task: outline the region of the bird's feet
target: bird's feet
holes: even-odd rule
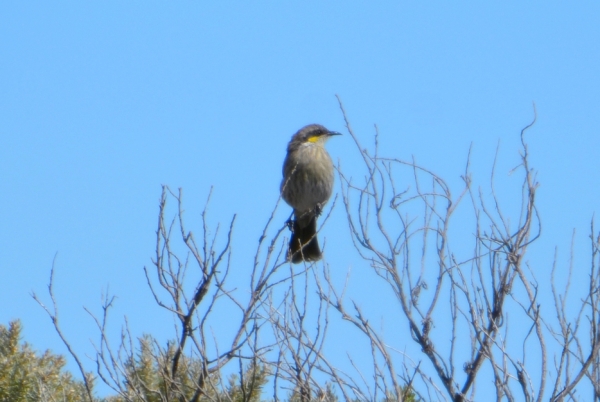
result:
[[[285,223],[285,224],[292,233],[294,230],[294,220],[291,218],[289,218]]]
[[[322,211],[322,206],[321,204],[317,204],[315,207],[315,216],[317,216],[317,217],[321,215]]]

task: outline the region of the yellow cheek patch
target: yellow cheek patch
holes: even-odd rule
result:
[[[311,136],[313,137],[309,137],[307,141],[313,143],[315,143],[319,141],[320,137],[321,136]]]

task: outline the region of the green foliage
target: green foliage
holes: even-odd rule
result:
[[[74,380],[71,374],[62,370],[66,363],[64,357],[53,354],[49,351],[44,352],[41,356],[37,355],[27,343],[20,343],[22,327],[18,320],[10,322],[8,328],[0,324],[0,402],[54,401],[67,402],[78,402],[87,400],[85,388],[82,382]]]
[[[300,390],[296,390],[288,399],[288,402],[338,402],[339,400],[334,390],[334,386],[330,383],[327,383],[324,391],[322,390],[317,391],[317,395],[311,395],[309,399]]]
[[[201,389],[199,401],[260,402],[262,388],[267,381],[268,373],[264,366],[251,364],[243,370],[241,375],[235,373],[229,377],[225,385],[217,372],[205,374],[201,360],[182,355],[175,375],[172,367],[175,348],[171,342],[166,349],[160,347],[149,334],[139,339],[139,348],[134,358],[128,360],[125,367],[126,373],[125,392],[121,395],[109,398],[107,402],[160,402],[166,400],[191,400],[197,391]]]
[[[401,392],[402,394],[400,399],[392,395],[390,395],[382,399],[382,402],[418,402],[422,400],[412,391],[412,389],[408,386],[406,386],[402,388]]]
[[[238,402],[260,402],[263,387],[268,380],[268,372],[263,365],[250,364],[243,373],[241,379],[239,375],[234,374],[229,377],[229,384],[224,394],[219,396],[222,400]]]
[[[417,402],[422,401],[412,390],[412,388],[408,386],[404,386],[402,390],[403,394],[403,402]]]
[[[240,372],[229,376],[226,380],[222,380],[220,373],[210,373],[204,376],[201,359],[182,355],[177,372],[172,376],[172,366],[175,348],[173,343],[169,343],[167,348],[161,348],[149,334],[139,339],[139,345],[134,357],[125,362],[125,380],[121,394],[103,399],[104,402],[161,402],[167,400],[191,400],[198,389],[202,389],[199,402],[217,401],[238,402],[261,402],[264,387],[270,376],[268,369],[263,365],[252,362],[244,367],[240,366]],[[0,325],[0,402],[79,402],[88,400],[84,384],[74,379],[70,373],[63,370],[66,362],[63,356],[52,354],[49,350],[38,356],[27,343],[20,343],[22,327],[19,321],[12,321],[8,327]],[[329,382],[322,393],[311,396],[310,402],[339,402],[334,386]],[[402,402],[415,402],[420,401],[410,389],[405,388]],[[301,392],[294,392],[288,398],[288,402],[303,402]],[[383,399],[382,402],[391,402],[398,400],[391,396]]]

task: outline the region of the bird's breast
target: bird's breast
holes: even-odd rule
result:
[[[330,157],[326,150],[321,146],[317,145],[301,146],[296,150],[288,155],[285,161],[283,170],[284,176],[281,187],[282,196],[286,202],[298,211],[305,211],[314,210],[315,206],[325,204],[331,195],[334,180],[333,165]]]

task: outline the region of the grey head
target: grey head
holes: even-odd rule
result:
[[[318,143],[323,144],[325,140],[332,136],[341,135],[341,133],[329,130],[323,126],[318,124],[311,124],[306,126],[305,126],[296,132],[293,136],[288,146],[288,152],[292,151],[296,149],[301,145],[305,143]]]

